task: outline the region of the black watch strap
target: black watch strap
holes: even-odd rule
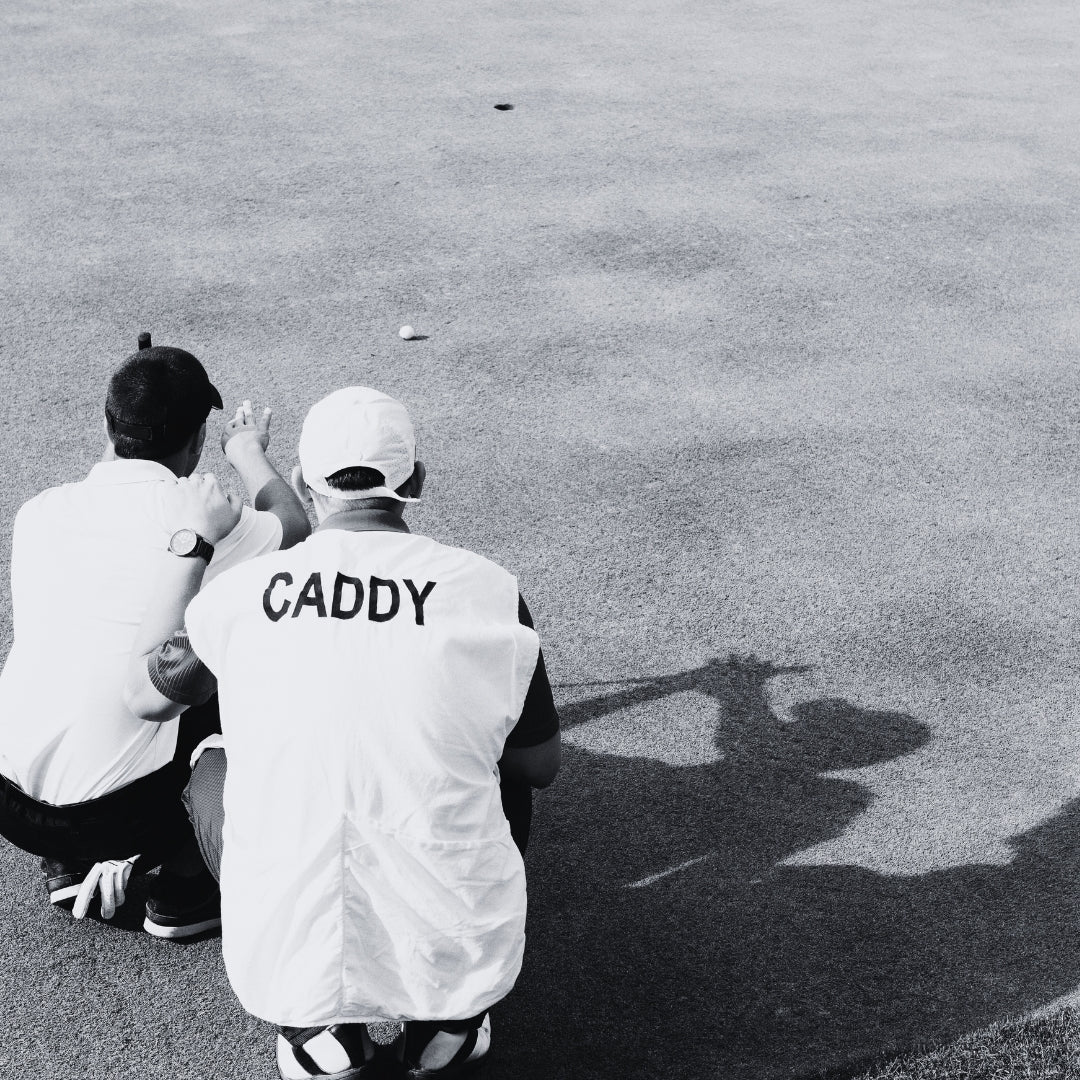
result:
[[[215,549],[211,543],[191,529],[181,529],[171,535],[169,545],[169,549],[172,553],[181,557],[201,557],[209,564],[214,554]]]
[[[213,545],[204,538],[196,534],[197,542],[195,548],[191,553],[191,557],[201,557],[209,564],[213,557],[215,549]]]

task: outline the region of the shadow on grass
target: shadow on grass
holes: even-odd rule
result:
[[[568,726],[689,688],[707,692],[718,704],[717,748],[724,758],[706,765],[675,767],[653,761],[590,753],[568,746],[558,785],[541,798],[528,859],[531,905],[526,963],[516,991],[498,1010],[497,1054],[491,1078],[753,1078],[813,1076],[917,1045],[938,1042],[1052,1000],[1080,983],[1074,887],[1080,882],[1080,801],[1015,842],[1017,857],[1008,867],[964,866],[913,877],[889,877],[852,866],[780,866],[786,856],[838,834],[868,806],[868,790],[856,782],[822,776],[823,771],[864,766],[909,753],[929,740],[927,726],[902,713],[866,710],[843,700],[809,700],[794,707],[790,723],[773,716],[764,694],[768,679],[789,669],[729,660],[574,703],[561,711]]]

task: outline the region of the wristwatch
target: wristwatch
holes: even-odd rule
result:
[[[174,532],[170,538],[168,547],[170,552],[181,557],[203,557],[208,564],[214,555],[214,546],[198,534],[192,529],[185,528]]]

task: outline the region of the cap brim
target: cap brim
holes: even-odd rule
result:
[[[208,381],[207,385],[210,393],[209,397],[209,401],[212,408],[219,410],[223,410],[223,401],[220,393],[213,384]]]
[[[402,496],[391,488],[383,486],[355,491],[343,491],[330,487],[323,479],[310,480],[305,476],[304,480],[308,487],[322,495],[331,498],[346,501],[355,501],[379,498],[388,498],[404,503],[418,502],[418,498]]]

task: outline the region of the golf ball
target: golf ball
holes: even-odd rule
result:
[[[409,340],[415,337],[415,332],[412,326],[406,325],[400,328],[399,335],[403,340]]]

